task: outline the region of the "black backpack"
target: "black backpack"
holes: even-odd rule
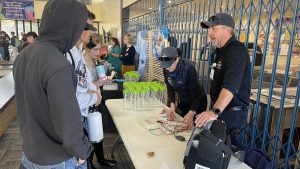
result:
[[[218,120],[214,120],[210,125],[210,127],[200,128],[196,128],[194,129],[189,141],[185,152],[184,163],[185,169],[208,169],[206,168],[215,169],[226,169],[229,163],[231,155],[234,155],[231,149],[231,143],[229,135],[227,137],[225,123]]]

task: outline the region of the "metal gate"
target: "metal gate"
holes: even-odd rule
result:
[[[248,116],[248,126],[243,130],[245,133],[245,143],[254,148],[258,148],[267,154],[272,161],[273,168],[300,168],[300,117],[298,117],[299,109],[300,77],[300,27],[299,0],[203,0],[185,1],[179,0],[175,1],[153,0],[140,0],[130,6],[123,9],[123,33],[130,33],[134,35],[141,30],[159,30],[162,26],[166,26],[170,31],[170,43],[177,47],[181,47],[184,53],[184,59],[190,60],[194,64],[199,76],[199,79],[204,86],[207,92],[209,88],[209,82],[210,64],[213,56],[211,46],[208,41],[207,30],[201,29],[200,24],[201,20],[207,20],[209,16],[219,12],[223,12],[231,14],[235,20],[236,26],[235,32],[237,39],[244,43],[248,50],[251,57],[251,76],[252,80],[251,101]]]

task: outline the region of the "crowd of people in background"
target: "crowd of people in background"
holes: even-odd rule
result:
[[[26,33],[21,32],[21,36],[20,39],[17,37],[15,32],[14,31],[10,32],[10,37],[5,31],[1,31],[0,34],[0,61],[14,61],[16,57],[17,57],[20,51],[30,44],[32,44],[38,36],[36,32],[31,31]]]

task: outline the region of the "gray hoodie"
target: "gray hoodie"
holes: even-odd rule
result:
[[[92,147],[84,133],[80,118],[80,109],[75,95],[77,82],[75,77],[74,70],[72,66],[65,57],[64,53],[72,48],[78,40],[85,27],[87,19],[87,10],[84,5],[74,0],[49,0],[45,6],[40,27],[39,38],[36,42],[24,49],[16,60],[14,66],[13,72],[15,83],[15,96],[17,104],[17,117],[20,125],[21,135],[23,143],[23,150],[27,158],[32,162],[39,165],[50,165],[60,163],[73,157],[78,157],[82,159],[87,159],[90,154]]]

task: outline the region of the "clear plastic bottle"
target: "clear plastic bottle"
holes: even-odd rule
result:
[[[131,98],[130,94],[131,96],[130,90],[123,90],[124,100],[123,98],[123,103],[124,109],[130,109],[130,106],[131,102],[130,104],[131,99],[130,96]]]

